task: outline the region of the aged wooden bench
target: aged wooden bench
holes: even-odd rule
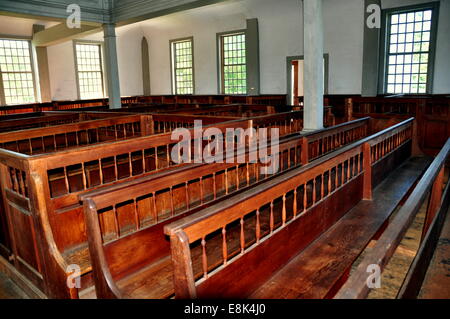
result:
[[[0,122],[0,132],[5,132],[32,128],[63,124],[78,122],[80,121],[80,115],[73,113],[68,114],[46,115],[41,114],[37,116],[33,116],[21,118],[3,119]]]
[[[152,104],[205,104],[214,105],[239,103],[244,104],[257,104],[277,106],[282,107],[286,105],[286,95],[272,95],[250,96],[205,95],[158,95],[156,96],[142,96],[122,97],[121,101],[123,106],[149,105]],[[72,110],[87,108],[106,109],[108,105],[108,99],[104,98],[99,99],[68,101],[56,101],[41,103],[35,103],[20,105],[13,105],[3,106],[0,111],[0,115],[34,112],[45,111]]]
[[[270,177],[258,172],[260,166],[247,161],[243,164],[227,163],[204,164],[165,174],[166,176],[154,176],[84,194],[80,197],[85,202],[85,212],[88,225],[88,234],[96,281],[97,298],[120,297],[138,297],[145,296],[155,298],[167,297],[174,293],[170,278],[172,274],[169,257],[169,244],[163,234],[162,227],[170,222],[193,213],[198,210],[257,185]],[[277,175],[300,165],[303,151],[301,145],[309,145],[303,141],[310,137],[314,142],[318,139],[311,133],[306,137],[295,137],[282,141],[279,148],[279,161],[280,171]],[[319,138],[325,138],[328,130],[328,137],[336,136],[337,130],[351,137],[342,144],[334,144],[335,149],[367,135],[368,127],[368,118],[364,121],[357,121],[318,132]],[[141,225],[147,214],[151,216],[151,223]],[[120,292],[111,278],[118,280],[117,285],[123,287],[123,292]],[[125,257],[124,253],[127,249],[134,253]],[[128,215],[128,224],[121,216]],[[134,285],[142,288],[137,290],[133,289]],[[132,245],[141,248],[131,249]],[[306,160],[311,161],[313,156]]]
[[[42,153],[54,152],[60,149],[64,149],[108,141],[131,138],[148,135],[150,134],[149,125],[151,117],[144,115],[118,115],[110,118],[58,125],[17,131],[0,133],[0,147],[12,151],[19,153],[32,155]]]
[[[427,155],[434,156],[438,153],[446,141],[450,136],[450,97],[446,96],[435,96],[413,97],[352,97],[348,99],[347,108],[346,112],[352,114],[353,117],[363,117],[367,116],[385,118],[388,120],[403,119],[410,116],[415,116],[417,123],[417,143],[422,151]]]
[[[420,246],[397,296],[399,298],[450,298],[449,274],[448,265],[444,264],[450,255],[450,249],[448,243],[450,232],[449,206],[450,202],[450,184],[444,180],[445,165],[450,155],[450,138],[446,143],[420,180],[409,197],[376,243],[371,252],[364,257],[361,262],[338,292],[335,298],[366,298],[371,289],[366,285],[367,275],[366,269],[368,265],[375,264],[383,271],[419,210],[426,203],[427,207]]]
[[[174,276],[175,297],[180,298],[251,298],[306,297],[317,290],[321,291],[317,296],[326,297],[344,273],[335,271],[343,256],[352,253],[340,248],[340,242],[352,242],[359,241],[354,226],[339,233],[341,237],[332,236],[330,244],[309,250],[321,238],[334,229],[362,203],[371,203],[373,186],[380,184],[388,173],[397,167],[411,155],[411,145],[413,118],[401,123],[327,155],[311,163],[237,195],[232,200],[205,209],[195,214],[177,221],[165,227],[165,233],[170,236]],[[322,259],[330,251],[336,251],[334,259]],[[404,193],[413,185],[409,180],[409,187],[402,187]],[[378,218],[380,228],[384,218]],[[309,265],[297,271],[302,264]],[[298,257],[304,253],[308,259]],[[342,269],[347,270],[345,262]],[[326,281],[326,287],[321,288]]]

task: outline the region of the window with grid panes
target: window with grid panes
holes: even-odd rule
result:
[[[238,34],[233,34],[221,36],[222,68],[222,88],[223,94],[247,94],[246,56],[245,33],[240,33]]]
[[[388,15],[388,22],[386,56],[385,93],[404,94],[416,94],[427,93],[431,73],[430,70],[430,58],[432,54],[433,25],[432,21],[434,18],[432,9],[418,9],[401,12],[392,13]]]
[[[177,41],[172,42],[172,74],[174,93],[177,94],[193,94],[194,92],[193,60],[192,39],[187,39],[183,40]]]
[[[78,77],[78,82],[80,97],[82,99],[104,98],[104,91],[103,74],[101,52],[101,45],[99,44],[76,43],[76,58]]]
[[[35,89],[34,84],[31,57],[30,43],[26,40],[4,39],[0,39],[0,69],[4,93],[5,101],[6,104],[20,104],[37,102],[36,101]]]

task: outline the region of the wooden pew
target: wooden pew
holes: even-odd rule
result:
[[[248,153],[245,163],[238,164],[232,163],[200,164],[160,176],[155,176],[95,193],[88,193],[79,198],[96,211],[89,211],[95,216],[96,230],[101,232],[92,234],[88,224],[87,230],[90,239],[100,236],[101,247],[90,247],[90,251],[104,248],[110,262],[109,266],[113,273],[113,278],[123,278],[135,274],[135,268],[142,269],[162,260],[166,267],[160,271],[161,265],[149,270],[155,280],[170,280],[170,261],[167,257],[170,253],[169,243],[164,236],[162,227],[169,222],[191,214],[201,208],[223,200],[236,193],[254,185],[269,177],[258,172],[261,165],[250,163]],[[281,170],[287,170],[298,165],[300,161],[300,140],[296,137],[279,145]],[[101,279],[95,281],[98,298],[109,298],[114,291],[114,287],[110,288],[104,285],[103,279],[109,276],[96,267],[99,263],[93,262],[95,277]],[[163,298],[170,297],[173,293],[173,285],[150,284],[144,289],[155,298]],[[125,256],[123,252],[129,250],[135,246],[133,256]],[[126,219],[135,223],[126,225]],[[91,260],[97,260],[97,256],[91,255]],[[114,297],[122,297],[121,293]],[[112,205],[114,209],[107,209]],[[164,278],[157,278],[160,274]],[[118,215],[120,219],[113,217]],[[90,203],[95,203],[93,207]]]
[[[168,133],[177,128],[194,128],[194,120],[201,120],[204,126],[221,123],[234,120],[236,119],[236,117],[220,116],[189,115],[185,114],[178,115],[166,114],[151,114],[152,126],[154,134]]]
[[[0,148],[28,155],[44,153],[55,152],[59,150],[109,141],[127,139],[150,134],[149,124],[151,117],[143,115],[130,115],[126,116],[118,116],[107,119],[94,120],[82,122],[28,129],[10,132],[0,133]],[[73,120],[73,115],[64,116],[64,119]],[[75,114],[78,119],[81,115]]]
[[[336,120],[334,115],[332,111],[333,109],[333,107],[329,106],[324,106],[324,125],[325,127],[329,126],[333,126],[336,124]],[[298,111],[303,111],[303,106],[293,106],[292,109]],[[346,120],[342,122],[347,122],[353,120],[353,118]]]
[[[278,153],[280,171],[273,175],[268,175],[258,172],[262,165],[249,161],[250,155],[242,164],[229,163],[201,164],[161,176],[154,176],[84,194],[80,198],[84,203],[91,257],[93,263],[95,283],[98,298],[145,297],[159,298],[170,296],[173,292],[169,255],[169,244],[163,234],[163,226],[180,218],[192,214],[200,209],[230,198],[234,194],[242,192],[282,172],[286,172],[303,164],[302,145],[309,145],[303,141],[309,138],[313,141],[317,140],[313,133],[306,136],[294,137],[281,141]],[[368,119],[338,126],[340,131],[349,138],[340,144],[332,144],[335,149],[364,137],[368,129]],[[330,138],[336,135],[336,128],[331,128],[318,132],[319,138],[325,138],[327,130]],[[149,283],[138,292],[130,288],[139,281]],[[132,250],[132,255],[123,253]],[[145,223],[145,219],[150,219],[150,223]],[[308,162],[314,158],[306,158]]]
[[[448,210],[450,202],[450,184],[444,180],[445,164],[450,156],[450,138],[446,143],[423,176],[395,217],[377,241],[372,251],[363,258],[361,262],[337,294],[335,298],[345,299],[366,298],[371,290],[367,284],[367,267],[372,264],[380,267],[380,274],[385,268],[420,209],[424,204],[428,202],[421,243],[418,251],[398,293],[397,298],[440,298],[444,299],[450,297],[450,289],[448,275],[445,264],[441,264],[450,254],[450,249],[444,239],[449,237],[450,221]],[[433,254],[441,255],[433,259]],[[439,242],[440,237],[444,240]]]
[[[97,111],[93,112],[68,112],[54,111],[48,112],[30,113],[32,115],[36,114],[36,116],[30,116],[14,118],[10,118],[10,116],[5,116],[0,119],[0,132],[8,132],[21,130],[35,128],[75,123],[92,120],[116,117],[123,115],[132,114],[130,113],[108,112],[101,112]],[[22,113],[19,115],[26,115],[27,113]]]
[[[82,215],[82,208],[78,203],[78,195],[94,189],[185,165],[176,163],[170,160],[170,152],[174,144],[170,133],[154,135],[57,151],[52,153],[27,155],[0,148],[0,166],[3,198],[10,236],[11,248],[10,258],[14,258],[14,266],[50,297],[68,298],[76,296],[76,289],[70,289],[64,284],[68,275],[66,269],[73,256],[77,254],[86,242],[84,219]],[[287,134],[292,134],[302,129],[301,112],[288,112],[290,113],[265,116],[260,118],[237,120],[213,125],[219,129],[256,127],[260,125],[280,126],[280,116],[289,121],[289,127],[282,130]]]
[[[349,216],[354,214],[353,208],[368,203],[362,199],[372,199],[372,189],[379,184],[381,179],[411,155],[412,118],[401,123],[327,155],[314,162],[294,170],[240,194],[227,202],[212,206],[192,215],[165,226],[165,233],[170,236],[174,276],[175,297],[180,298],[295,298],[302,297],[323,298],[329,295],[341,277],[357,256],[350,256],[355,251],[342,248],[340,242],[355,243],[359,237],[352,238],[353,232],[349,229],[322,247],[320,239]],[[389,212],[377,221],[377,225],[372,231],[379,230]],[[310,250],[306,249],[313,241],[317,249]],[[336,254],[327,253],[328,249],[336,249]],[[339,265],[342,271],[336,271],[335,265]],[[374,233],[364,240],[368,242]],[[366,215],[377,216],[375,212]],[[410,188],[413,182],[409,181]]]
[[[386,125],[391,125],[394,120],[402,120],[410,116],[415,116],[417,123],[417,142],[421,150],[428,155],[435,156],[440,150],[450,135],[450,97],[440,96],[418,97],[409,97],[352,97],[347,99],[346,108],[346,112],[351,118],[355,118],[369,116],[376,118],[384,119],[390,122]]]
[[[107,105],[106,99],[94,99],[92,100],[64,101],[56,101],[40,103],[36,103],[17,105],[12,105],[2,106],[0,109],[0,115],[12,114],[32,112],[52,111],[65,110],[73,110],[82,108],[103,107]]]
[[[32,128],[49,126],[54,125],[58,125],[79,122],[81,117],[77,114],[73,113],[74,114],[62,114],[47,116],[35,116],[22,118],[10,119],[4,119],[0,121],[0,132],[5,132]]]
[[[201,106],[193,108],[170,110],[165,113],[172,114],[189,114],[217,116],[225,116],[246,117],[250,117],[271,114],[275,113],[275,110],[273,106],[263,105],[234,104],[233,104],[227,104],[229,105],[205,106]]]
[[[273,106],[259,105],[237,104],[218,105],[200,104],[174,104],[154,105],[143,104],[138,106],[135,105],[126,107],[121,109],[111,110],[114,112],[119,111],[117,112],[127,111],[125,112],[150,113],[181,114],[196,115],[221,116],[227,116],[239,118],[242,117],[249,117],[266,115],[275,113],[275,109]]]
[[[286,104],[286,95],[271,95],[249,96],[208,95],[161,95],[157,96],[140,96],[122,97],[121,101],[123,106],[127,106],[132,107],[140,105],[160,104],[201,104],[218,105],[238,103],[243,104],[251,104],[270,105],[280,107],[280,111],[287,111],[283,108]],[[0,115],[46,111],[71,110],[89,108],[106,109],[108,105],[108,99],[104,98],[99,99],[66,101],[56,101],[41,103],[34,103],[19,105],[15,105],[1,106]]]

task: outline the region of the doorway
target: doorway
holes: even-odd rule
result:
[[[303,105],[304,87],[303,79],[304,65],[304,56],[293,56],[291,57],[287,57],[287,80],[288,96],[288,100],[290,104],[296,106]],[[328,54],[324,54],[324,94],[328,94],[328,70],[329,58]]]

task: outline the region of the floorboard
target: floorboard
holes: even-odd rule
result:
[[[29,298],[25,292],[21,289],[9,278],[3,273],[0,272],[0,299],[29,299]]]

